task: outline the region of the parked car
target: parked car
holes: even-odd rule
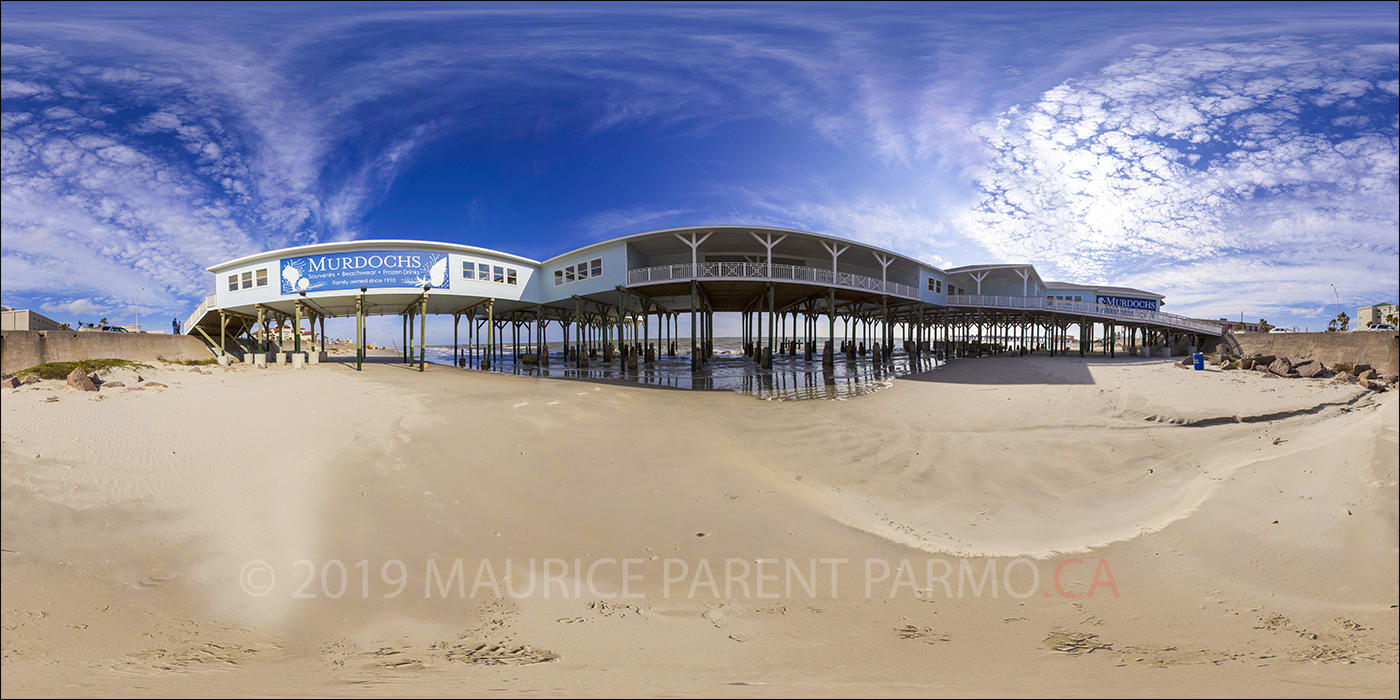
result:
[[[100,326],[100,330],[104,332],[115,332],[126,333],[131,332],[126,329],[118,326]]]
[[[1390,324],[1380,323],[1376,323],[1364,330],[1377,331],[1385,331],[1396,332],[1397,330],[1396,326]]]
[[[1286,328],[1274,328],[1269,331],[1269,333],[1288,333],[1295,332],[1290,329]]]

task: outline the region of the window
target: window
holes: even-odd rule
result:
[[[942,288],[941,281],[931,278],[928,281],[928,291],[936,293],[942,293]]]
[[[256,270],[256,285],[259,287],[264,287],[268,285],[268,272],[267,268]]]
[[[488,263],[470,262],[463,261],[462,277],[469,280],[473,279],[483,282],[490,282],[513,285],[518,285],[518,269],[492,265]],[[556,271],[556,287],[559,283],[559,275]]]
[[[235,291],[239,290],[238,275],[228,275],[228,291]]]
[[[249,271],[250,272],[242,272],[242,283],[241,285],[243,289],[247,289],[252,287],[253,284],[252,277],[253,272]]]
[[[567,266],[555,272],[556,285],[567,284],[595,277],[600,277],[602,273],[602,258],[597,258],[589,261]]]

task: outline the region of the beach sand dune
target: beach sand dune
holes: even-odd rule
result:
[[[1397,406],[1395,396],[1330,382],[1274,379],[1243,372],[1184,372],[1165,361],[1030,357],[964,360],[851,401],[767,402],[732,393],[686,392],[395,365],[191,372],[183,368],[143,372],[165,386],[84,394],[48,382],[6,393],[3,408],[3,690],[8,695],[297,694],[336,695],[723,695],[1182,694],[1395,696],[1397,692]]]

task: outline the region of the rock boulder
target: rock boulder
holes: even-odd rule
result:
[[[0,388],[9,389],[15,389],[21,385],[20,381],[13,377],[6,377],[2,380],[0,380]]]
[[[1285,377],[1292,373],[1293,368],[1291,362],[1286,358],[1278,358],[1269,365],[1268,370],[1276,375]]]
[[[1295,367],[1295,370],[1303,377],[1310,378],[1314,378],[1324,373],[1326,369],[1324,365],[1316,360],[1312,360]]]
[[[81,391],[98,391],[98,388],[91,378],[80,369],[75,368],[68,376],[66,380],[68,385]]]

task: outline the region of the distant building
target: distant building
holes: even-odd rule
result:
[[[1364,307],[1357,309],[1356,318],[1356,328],[1366,328],[1375,323],[1386,323],[1386,316],[1397,315],[1397,306],[1394,302],[1389,304],[1378,304],[1368,307]]]
[[[1263,326],[1258,323],[1246,323],[1231,321],[1223,318],[1218,320],[1224,325],[1227,332],[1237,333],[1240,332],[1264,332]]]
[[[3,318],[0,322],[0,330],[28,330],[39,331],[60,330],[60,323],[30,310],[14,310],[6,308],[3,312]]]

